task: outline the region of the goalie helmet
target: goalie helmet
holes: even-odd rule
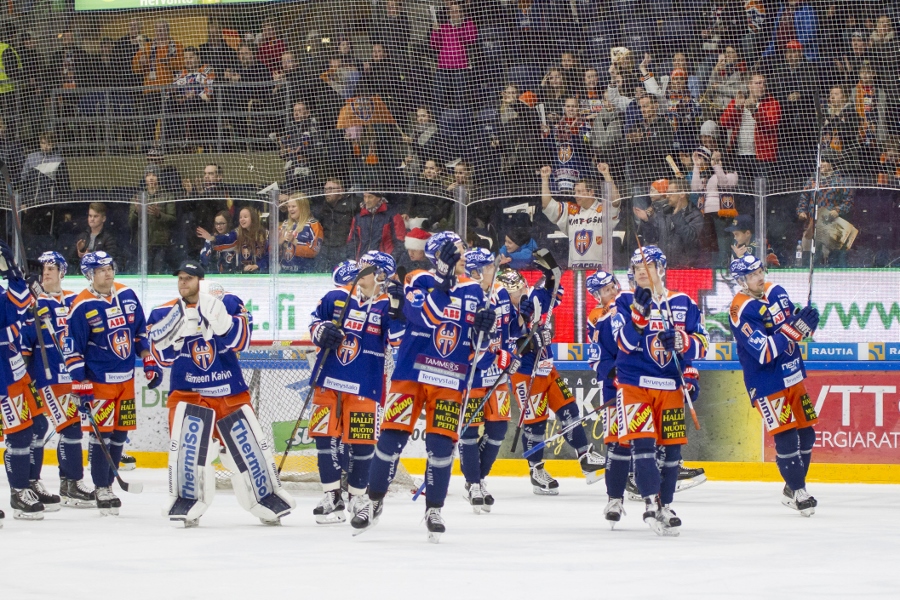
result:
[[[46,251],[39,256],[38,260],[42,265],[51,264],[55,264],[59,270],[60,278],[64,277],[66,275],[68,266],[66,260],[59,252],[53,251]]]
[[[356,277],[359,271],[359,267],[355,260],[346,260],[339,263],[333,270],[333,281],[336,286],[342,286],[351,283]]]
[[[610,284],[615,284],[617,292],[621,291],[621,287],[615,276],[611,273],[599,269],[597,272],[586,278],[585,284],[588,291],[599,301],[601,290]]]
[[[426,241],[424,251],[427,258],[434,265],[438,264],[436,256],[440,249],[448,242],[455,244],[462,242],[461,238],[455,233],[451,231],[443,231],[433,235]]]
[[[730,264],[730,271],[736,282],[744,289],[746,289],[746,277],[752,273],[764,267],[760,259],[750,254],[746,254],[740,258],[733,260]]]
[[[636,285],[634,278],[634,268],[637,266],[643,266],[645,262],[655,264],[660,279],[664,281],[667,262],[666,256],[658,246],[652,245],[648,245],[638,248],[633,252],[628,270],[628,278],[631,289],[635,289]]]
[[[90,280],[93,280],[93,273],[95,269],[107,266],[112,266],[115,273],[116,266],[112,257],[106,251],[98,251],[85,254],[81,260],[81,270],[84,276]]]
[[[466,252],[463,257],[465,264],[466,275],[472,277],[475,273],[480,278],[483,267],[494,265],[495,257],[488,249],[478,247]]]
[[[519,272],[513,269],[504,269],[497,276],[497,282],[501,284],[511,295],[528,286],[527,282]]]
[[[385,279],[393,276],[396,271],[396,263],[392,256],[383,252],[373,250],[367,252],[360,257],[359,264],[364,263],[375,266],[379,271],[383,272]]]

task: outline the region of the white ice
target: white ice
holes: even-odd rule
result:
[[[165,471],[141,469],[123,474],[126,479],[145,482],[144,494],[132,495],[116,490],[123,503],[120,517],[102,517],[94,510],[63,509],[39,522],[15,521],[5,501],[0,505],[7,514],[0,536],[1,598],[105,599],[244,598],[248,600],[350,598],[365,600],[413,598],[579,600],[583,598],[792,598],[900,598],[900,580],[896,571],[900,557],[899,486],[814,484],[808,487],[820,502],[815,516],[807,519],[779,504],[780,484],[710,482],[677,495],[674,507],[684,522],[680,538],[658,538],[640,519],[642,505],[626,502],[627,517],[612,532],[600,514],[606,500],[603,482],[588,487],[579,479],[562,479],[559,497],[534,497],[526,479],[492,478],[489,487],[497,500],[493,513],[476,516],[462,499],[462,481],[454,476],[444,512],[448,530],[438,545],[428,544],[422,519],[425,504],[400,495],[389,496],[381,522],[365,535],[353,538],[349,525],[323,526],[315,524],[311,513],[321,494],[295,491],[298,506],[281,527],[265,527],[240,508],[231,492],[221,490],[198,528],[184,531],[159,515],[165,492]],[[54,468],[46,467],[45,482],[50,490],[59,489]],[[0,496],[9,498],[5,481]]]

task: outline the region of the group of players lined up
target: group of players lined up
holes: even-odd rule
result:
[[[512,269],[497,272],[499,262],[484,248],[466,251],[460,238],[449,231],[432,235],[424,251],[435,268],[397,275],[391,256],[374,251],[335,269],[336,288],[319,301],[310,326],[313,341],[321,350],[314,369],[312,408],[307,427],[315,442],[325,496],[313,512],[318,523],[343,523],[348,508],[356,535],[377,524],[400,455],[424,408],[428,459],[425,485],[426,525],[429,541],[437,542],[446,528],[441,513],[449,485],[454,445],[458,441],[466,495],[475,512],[490,512],[494,501],[484,482],[497,456],[509,422],[511,395],[520,406],[522,441],[531,466],[531,482],[536,494],[557,494],[558,484],[542,467],[545,427],[551,409],[560,421],[565,440],[575,449],[588,482],[597,481],[608,462],[588,442],[573,395],[553,367],[548,319],[560,297],[559,272],[548,258],[536,260],[545,276],[532,288]],[[236,353],[249,343],[251,318],[236,295],[201,292],[203,268],[185,262],[177,272],[179,297],[152,311],[145,327],[139,302],[124,286],[112,283],[112,266],[98,253],[81,268],[91,282],[55,329],[41,322],[72,378],[72,394],[56,393],[70,420],[83,409],[83,418],[106,425],[114,464],[95,466],[96,451],[89,455],[96,490],[89,493],[80,482],[80,472],[62,470],[61,491],[82,490],[101,511],[117,513],[119,502],[109,500],[117,449],[134,423],[133,382],[111,357],[120,357],[126,344],[132,368],[134,351],[145,354],[144,369],[153,387],[161,380],[160,365],[170,368],[170,500],[164,513],[170,518],[194,526],[211,503],[215,488],[213,461],[218,457],[233,471],[236,494],[241,505],[268,525],[278,523],[296,504],[281,487],[272,455],[250,405]],[[590,313],[591,360],[603,385],[602,419],[609,466],[605,472],[609,501],[603,512],[612,526],[624,515],[623,498],[632,467],[636,491],[646,504],[643,519],[658,535],[677,535],[681,522],[670,507],[680,472],[680,448],[686,442],[685,401],[700,388],[692,361],[703,358],[708,344],[697,305],[688,296],[665,289],[665,255],[652,245],[635,252],[627,273],[632,291],[621,291],[614,275],[599,271],[586,280],[599,305]],[[815,413],[801,382],[806,377],[797,342],[813,333],[819,320],[814,308],[796,311],[782,288],[766,282],[762,263],[750,255],[731,265],[741,289],[731,309],[731,322],[751,399],[775,439],[778,463],[786,484],[782,501],[808,517],[817,503],[804,489],[814,438]],[[28,289],[3,246],[0,272],[9,281],[6,298],[7,331],[27,330]],[[26,481],[7,460],[14,512],[23,518],[41,513],[48,495],[35,476]],[[387,391],[383,377],[385,353],[393,347],[395,367]],[[36,432],[29,431],[27,446],[9,444],[30,464]],[[37,298],[39,307],[49,297],[65,298],[65,293],[46,291]],[[342,471],[347,473],[348,507],[341,492]],[[44,285],[55,261],[44,258]],[[2,382],[13,394],[21,377]],[[110,265],[109,287],[97,274]],[[22,417],[42,410],[39,406],[18,411]],[[4,431],[15,433],[4,415]],[[111,372],[123,381],[106,381]]]

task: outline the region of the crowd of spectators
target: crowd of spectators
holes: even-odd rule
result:
[[[736,219],[754,214],[753,196],[762,180],[771,199],[767,230],[773,264],[790,264],[798,237],[807,248],[813,234],[811,202],[817,202],[823,231],[856,225],[865,244],[867,219],[858,211],[860,188],[900,186],[900,48],[895,34],[900,8],[887,1],[765,0],[438,0],[431,2],[376,0],[367,14],[348,15],[350,3],[334,2],[332,18],[297,36],[283,20],[209,16],[204,44],[182,44],[167,20],[132,20],[124,37],[87,44],[88,32],[64,30],[52,44],[37,44],[31,31],[7,28],[0,56],[10,83],[0,82],[0,106],[0,142],[5,163],[21,152],[15,185],[25,198],[70,194],[65,156],[119,152],[147,152],[148,166],[127,218],[133,242],[141,201],[147,201],[153,272],[162,272],[181,255],[200,255],[226,272],[266,272],[271,263],[263,208],[244,198],[217,163],[207,165],[200,181],[184,178],[165,164],[166,154],[274,152],[283,159],[277,259],[282,272],[322,271],[375,247],[415,264],[421,234],[461,225],[457,204],[467,205],[468,228],[478,232],[491,223],[500,230],[504,262],[528,266],[530,251],[561,235],[570,265],[598,264],[589,244],[610,243],[624,256],[634,233],[665,248],[674,266],[719,268],[752,242],[767,248],[766,239],[735,244]],[[97,118],[116,118],[112,143],[82,124]],[[826,264],[854,264],[846,245],[822,252]],[[53,236],[65,219],[53,211],[50,230],[34,211],[32,230]],[[601,216],[599,198],[606,190],[626,205]],[[603,241],[599,223],[608,217],[622,234]],[[880,264],[873,254],[859,254],[858,264]],[[818,185],[832,189],[815,195],[806,191]],[[593,229],[577,229],[579,217]]]

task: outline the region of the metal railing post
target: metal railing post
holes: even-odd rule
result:
[[[756,200],[755,205],[755,229],[760,254],[759,258],[765,266],[767,255],[767,231],[766,224],[767,212],[766,208],[767,204],[766,199],[766,181],[765,177],[757,177],[754,182]]]

